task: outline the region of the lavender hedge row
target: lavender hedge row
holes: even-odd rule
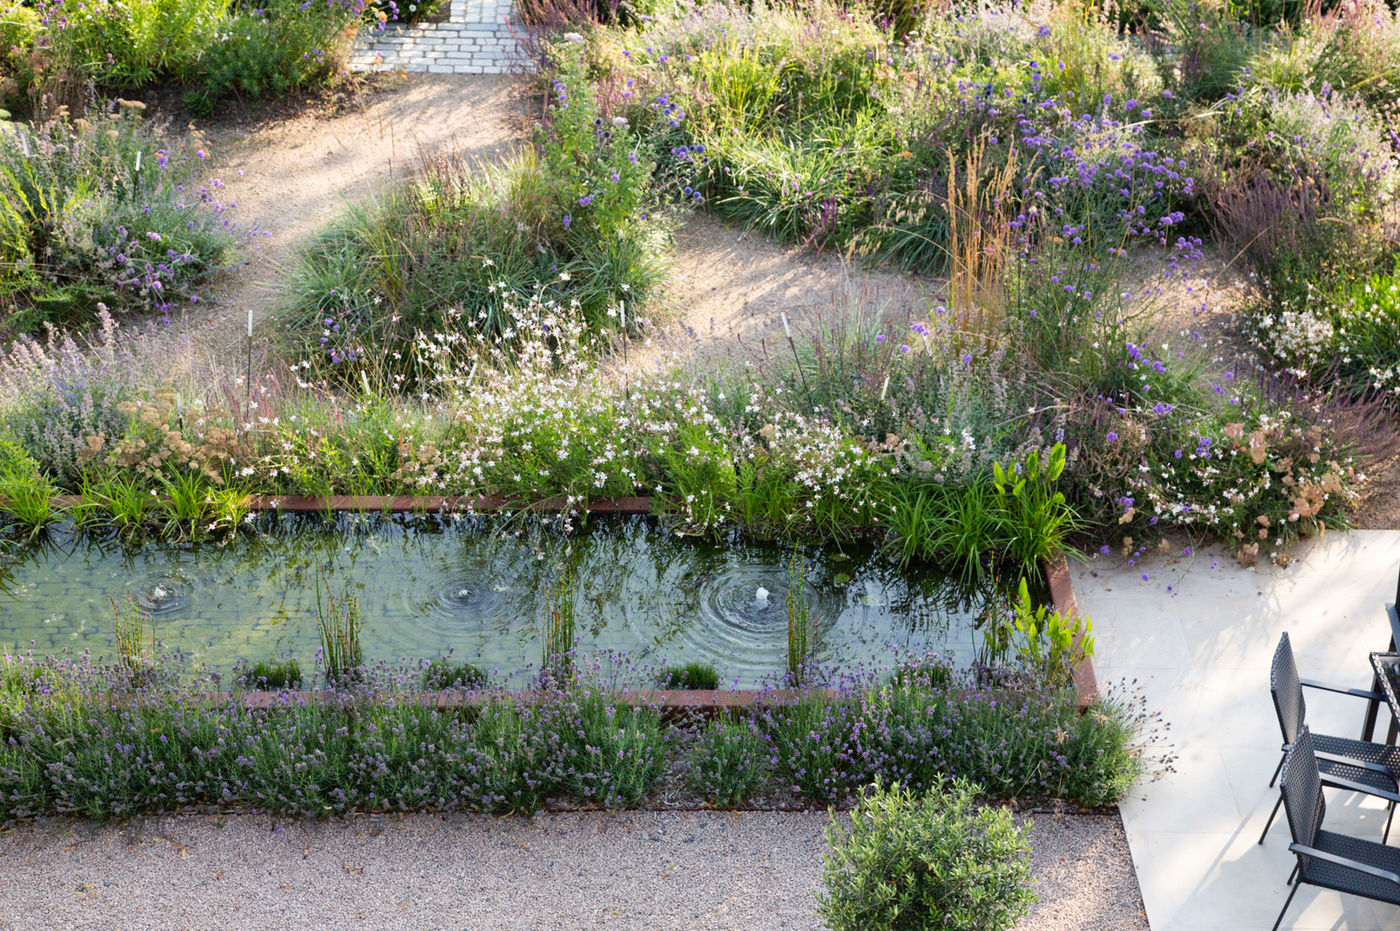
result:
[[[919,788],[950,774],[975,780],[993,797],[1024,799],[1060,798],[1090,807],[1115,801],[1140,773],[1142,719],[1115,703],[1102,704],[1081,716],[1069,695],[954,691],[950,687],[919,681],[808,697],[793,705],[761,704],[750,716],[708,724],[663,718],[655,708],[622,706],[611,694],[582,684],[536,694],[531,701],[505,692],[480,708],[443,710],[363,687],[324,692],[310,703],[287,694],[275,709],[249,710],[234,698],[212,704],[191,688],[154,680],[138,693],[103,692],[48,667],[11,667],[0,686],[0,821],[46,814],[72,814],[105,819],[158,811],[228,807],[317,816],[354,810],[529,812],[553,803],[622,807],[646,806],[665,778],[690,787],[690,802],[731,808],[755,797],[772,804],[845,802],[877,778]],[[739,753],[715,754],[717,728],[748,736],[728,745]]]

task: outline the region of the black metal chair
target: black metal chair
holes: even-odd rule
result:
[[[1290,849],[1298,859],[1288,880],[1291,890],[1273,927],[1277,931],[1299,887],[1309,884],[1400,906],[1400,849],[1322,829],[1326,804],[1322,792],[1324,781],[1319,769],[1313,737],[1305,726],[1296,736],[1288,753],[1282,777],[1281,792],[1292,837]]]
[[[1400,747],[1348,738],[1314,734],[1312,738],[1323,785],[1363,792],[1389,799],[1388,813],[1383,840],[1387,840],[1400,787]],[[1284,633],[1281,637],[1272,661],[1270,690],[1283,737],[1282,755],[1269,786],[1274,785],[1300,729],[1305,725],[1306,711],[1303,686],[1369,700],[1379,700],[1383,696],[1369,691],[1332,686],[1299,677],[1288,634]],[[1258,842],[1263,843],[1283,801],[1282,795],[1275,805]]]
[[[1400,575],[1398,575],[1395,602],[1384,604],[1390,629],[1391,635],[1387,652],[1395,652],[1400,646]],[[1373,736],[1381,702],[1379,698],[1369,701],[1360,739],[1370,741]],[[1388,731],[1386,743],[1395,743],[1397,736],[1397,720],[1392,716]],[[1378,673],[1373,679],[1372,690],[1379,692],[1382,684]]]

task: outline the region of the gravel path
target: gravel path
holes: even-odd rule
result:
[[[214,279],[199,305],[182,309],[174,327],[155,330],[150,335],[164,361],[162,375],[183,376],[206,386],[232,374],[227,361],[241,359],[248,310],[252,310],[260,328],[283,299],[298,248],[352,205],[366,203],[395,179],[411,176],[425,156],[451,151],[483,164],[501,158],[524,138],[519,125],[526,119],[510,76],[407,75],[382,79],[384,89],[368,92],[340,114],[329,116],[316,112],[260,124],[251,129],[239,124],[218,124],[207,132],[214,162],[214,174],[221,178],[241,229],[257,233],[241,245],[243,263]]]
[[[157,817],[122,826],[64,820],[28,825],[0,834],[0,928],[266,928],[280,927],[522,929],[632,929],[692,931],[818,931],[813,896],[820,884],[824,813],[551,813],[532,820],[465,816],[357,817],[338,822],[276,821],[264,816]],[[1147,928],[1119,817],[1033,815],[1033,868],[1042,900],[1021,931],[1122,931]]]

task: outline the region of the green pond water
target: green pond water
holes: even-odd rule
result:
[[[229,670],[239,658],[255,661],[288,654],[310,669],[317,652],[317,586],[358,596],[366,620],[362,638],[365,658],[395,662],[452,655],[519,682],[540,659],[542,622],[552,581],[566,564],[571,567],[579,652],[619,651],[639,665],[702,661],[714,664],[725,683],[751,686],[775,679],[785,669],[791,549],[733,537],[717,543],[678,536],[651,518],[593,518],[584,530],[562,535],[547,524],[505,524],[480,518],[352,516],[329,518],[266,515],[245,532],[222,542],[126,544],[57,530],[42,544],[11,549],[0,566],[0,649],[111,658],[114,643],[112,602],[131,595],[153,619],[157,640],[212,669]],[[842,667],[888,661],[897,649],[928,649],[966,660],[973,650],[976,618],[1003,595],[991,590],[970,592],[935,570],[906,571],[868,549],[804,548],[801,573],[817,631],[817,660]]]

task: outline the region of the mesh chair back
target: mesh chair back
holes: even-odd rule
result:
[[[1293,744],[1305,721],[1305,706],[1303,692],[1288,634],[1284,632],[1281,637],[1272,661],[1270,687],[1285,746]]]
[[[1313,846],[1324,817],[1325,805],[1321,780],[1310,730],[1305,725],[1298,733],[1287,756],[1281,783],[1284,804],[1294,842],[1302,845]]]

